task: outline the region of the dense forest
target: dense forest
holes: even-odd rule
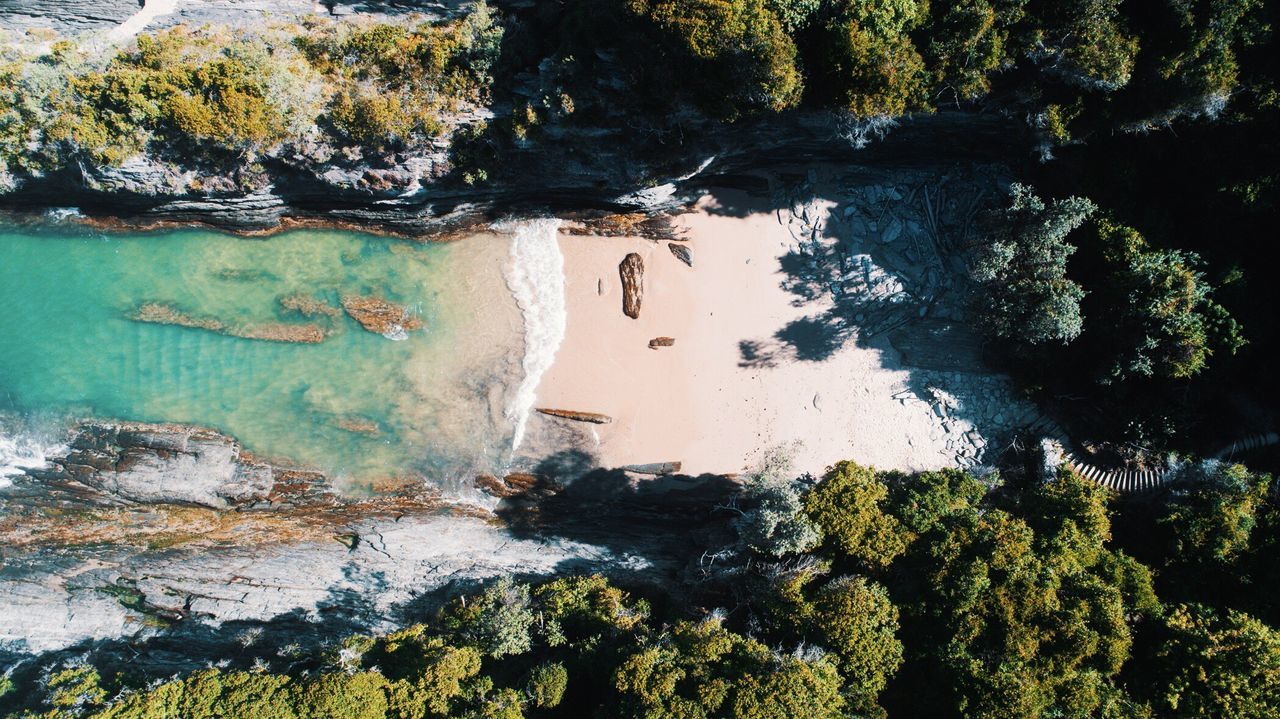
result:
[[[732,517],[737,542],[711,547],[684,572],[680,586],[632,592],[599,576],[570,576],[529,584],[506,577],[457,598],[424,622],[386,635],[334,638],[316,649],[261,652],[248,639],[243,652],[205,670],[174,678],[96,668],[93,661],[28,665],[5,681],[9,703],[27,707],[14,716],[53,718],[255,717],[349,719],[449,717],[870,717],[897,716],[1031,717],[1271,717],[1280,705],[1280,608],[1276,586],[1280,507],[1271,497],[1270,477],[1219,462],[1189,464],[1158,500],[1109,507],[1107,491],[1070,473],[1033,467],[980,477],[954,470],[906,475],[842,462],[820,481],[791,478],[784,460],[778,458],[749,478],[736,502],[719,510]]]

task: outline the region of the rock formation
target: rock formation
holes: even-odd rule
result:
[[[296,312],[307,317],[326,316],[334,319],[340,314],[340,310],[323,301],[306,294],[293,294],[279,298],[279,302],[282,308]]]
[[[672,242],[667,245],[672,254],[678,259],[689,267],[693,267],[693,260],[692,251],[688,246]]]
[[[233,327],[214,317],[191,315],[171,305],[157,302],[144,302],[128,317],[133,320],[146,323],[171,325],[205,330],[239,338],[283,342],[312,344],[322,342],[328,334],[323,327],[311,324],[268,323]]]
[[[392,339],[404,339],[407,332],[418,329],[423,326],[419,318],[409,313],[406,308],[376,296],[344,296],[341,300],[342,305],[347,314],[365,329]]]
[[[633,319],[638,319],[643,295],[643,279],[644,267],[643,260],[638,253],[629,253],[618,266],[623,289],[623,311],[625,315]]]
[[[34,491],[39,484],[52,496],[76,503],[116,505],[137,503],[193,505],[220,509],[268,504],[287,495],[295,499],[324,480],[318,474],[274,467],[251,456],[234,439],[211,430],[183,425],[131,423],[88,423],[79,428],[70,443],[67,456],[53,460],[51,469],[30,471],[30,480],[15,482],[15,491]]]

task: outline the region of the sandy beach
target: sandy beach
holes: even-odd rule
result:
[[[776,336],[789,323],[823,310],[822,299],[801,301],[786,288],[782,260],[796,243],[774,210],[748,210],[752,201],[737,192],[725,192],[703,198],[696,211],[676,218],[693,256],[693,268],[684,265],[664,243],[640,239],[561,235],[559,241],[566,265],[568,330],[556,360],[538,387],[538,406],[607,414],[614,422],[604,425],[577,424],[605,467],[680,461],[684,474],[735,473],[752,469],[768,449],[789,445],[796,470],[818,473],[839,460],[850,459],[884,468],[911,470],[948,466],[954,462],[945,445],[949,435],[971,429],[962,423],[940,434],[928,403],[899,401],[909,375],[888,343],[847,341],[823,359],[802,359]],[[641,254],[645,264],[643,304],[638,320],[624,316],[618,265],[629,251]],[[675,338],[674,346],[650,350],[649,340],[663,336]],[[748,345],[763,348],[765,357],[743,349]],[[535,422],[567,422],[540,416]]]

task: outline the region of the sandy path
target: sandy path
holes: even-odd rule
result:
[[[701,211],[680,217],[695,257],[692,270],[678,261],[664,244],[632,239],[561,236],[566,263],[569,327],[557,360],[539,387],[539,405],[610,414],[616,422],[584,430],[595,433],[600,461],[606,466],[681,460],[686,474],[738,472],[753,466],[765,449],[800,441],[804,445],[793,454],[798,470],[818,472],[838,460],[853,459],[885,468],[918,469],[946,466],[952,462],[924,403],[901,403],[892,396],[906,387],[908,377],[892,351],[848,343],[824,361],[807,361],[780,355],[770,364],[744,362],[740,343],[752,341],[776,345],[773,335],[792,321],[817,311],[817,305],[797,306],[784,286],[780,258],[788,252],[793,240],[771,211],[739,217],[720,216],[704,200]],[[645,294],[639,321],[623,316],[617,264],[631,250],[646,258]],[[652,351],[646,344],[652,337],[675,336],[676,346]]]

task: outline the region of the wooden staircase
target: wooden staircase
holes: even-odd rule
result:
[[[1067,467],[1087,479],[1120,493],[1140,493],[1153,490],[1163,485],[1173,474],[1172,470],[1161,470],[1139,471],[1120,469],[1107,469],[1085,462],[1069,451],[1064,454],[1064,462]],[[1237,454],[1280,443],[1280,435],[1275,432],[1265,432],[1251,435],[1231,443],[1212,456],[1223,461],[1231,460]]]

